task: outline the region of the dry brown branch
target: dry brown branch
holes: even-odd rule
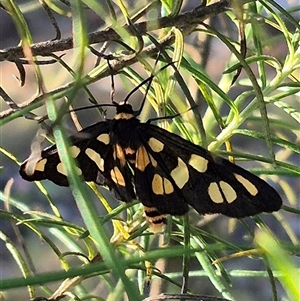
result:
[[[197,8],[192,11],[187,12],[174,17],[164,17],[154,21],[145,22],[141,22],[134,25],[136,30],[140,35],[144,35],[149,32],[155,30],[174,26],[178,28],[194,25],[194,26],[199,24],[206,19],[215,16],[228,10],[230,6],[230,0],[222,0],[206,7]],[[49,41],[38,43],[31,46],[32,54],[36,56],[40,55],[45,56],[55,52],[68,50],[73,48],[73,41],[71,36],[69,38],[61,40]],[[89,44],[101,43],[108,41],[121,40],[120,36],[113,29],[109,28],[108,29],[91,33],[89,35]],[[0,51],[0,61],[14,61],[21,58],[24,58],[23,52],[21,47],[12,47]],[[128,26],[123,27],[130,33],[130,27]]]
[[[228,10],[230,4],[230,0],[222,0],[206,7],[198,7],[193,10],[174,17],[164,17],[155,21],[143,22],[135,24],[135,30],[141,36],[158,29],[174,26],[181,29],[184,35],[189,35],[192,29],[208,18],[213,17]],[[54,90],[19,104],[18,109],[14,108],[9,109],[0,113],[0,120],[13,114],[12,118],[23,116],[29,111],[28,107],[30,104],[30,111],[42,105],[45,99],[50,96],[54,96],[59,97],[68,90],[72,88],[74,83],[71,82]],[[53,53],[72,49],[73,45],[72,37],[62,40],[48,41],[34,44],[30,47],[34,56],[49,56]],[[100,79],[111,75],[111,72],[116,73],[125,67],[137,62],[136,53],[111,61],[112,70],[107,70],[97,77],[91,78],[86,76],[83,80],[83,84],[88,85]],[[103,42],[121,40],[120,36],[112,28],[95,32],[89,34],[89,45]],[[0,61],[19,61],[24,57],[23,52],[21,47],[13,47],[0,51]],[[142,53],[148,56],[157,53],[157,48],[154,44],[143,49]],[[164,40],[159,41],[161,48],[172,44],[174,40],[173,36],[169,36]],[[125,26],[126,30],[130,31],[130,26]]]

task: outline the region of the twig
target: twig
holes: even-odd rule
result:
[[[192,11],[187,12],[174,17],[163,17],[157,20],[153,21],[141,22],[134,25],[136,30],[140,35],[144,35],[150,31],[173,26],[180,28],[193,25],[197,25],[206,19],[217,15],[228,10],[230,6],[230,0],[223,0],[205,7],[197,8]],[[73,48],[73,41],[72,37],[62,40],[48,41],[34,44],[31,46],[32,54],[35,56],[39,55],[46,56],[53,52],[63,51],[68,50]],[[91,33],[88,36],[90,44],[100,43],[108,41],[119,40],[122,38],[111,28]],[[0,50],[0,61],[14,61],[24,57],[23,50],[21,46]],[[130,26],[124,26],[125,30],[130,31]]]

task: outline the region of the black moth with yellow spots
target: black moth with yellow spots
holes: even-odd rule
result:
[[[279,210],[282,203],[281,198],[275,190],[261,179],[229,161],[214,155],[203,148],[192,143],[151,123],[141,123],[137,118],[137,114],[128,103],[116,104],[116,114],[115,119],[97,123],[82,130],[79,135],[72,135],[71,140],[71,150],[78,163],[79,172],[85,180],[108,186],[118,200],[128,202],[137,199],[145,206],[146,217],[153,227],[160,226],[165,219],[166,214],[177,215],[182,215],[186,213],[190,204],[199,214],[220,213],[230,217],[241,218],[254,215],[263,212],[270,212]],[[34,181],[48,179],[61,186],[68,186],[68,181],[63,164],[60,160],[55,144],[41,152],[41,158],[35,165],[33,174],[29,175],[26,167],[27,160],[21,165],[20,174],[25,180]]]

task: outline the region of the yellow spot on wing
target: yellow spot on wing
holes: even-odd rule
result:
[[[116,166],[111,170],[110,174],[113,181],[117,184],[121,186],[125,187],[126,183],[125,185],[125,180],[121,172],[117,166]]]
[[[203,173],[206,172],[208,164],[208,160],[198,155],[194,154],[192,154],[189,160],[188,164],[198,171],[199,172]]]
[[[219,183],[215,182],[213,182],[209,185],[208,189],[208,193],[212,201],[216,203],[223,203],[226,199],[226,202],[230,204],[231,203],[236,200],[237,196],[236,191],[227,182],[221,181]]]
[[[94,161],[97,166],[98,166],[99,170],[103,172],[104,170],[104,160],[100,155],[99,153],[98,153],[94,150],[90,148],[87,148],[85,151],[86,155],[93,161]]]
[[[144,171],[147,166],[150,162],[149,156],[144,146],[140,146],[137,151],[136,156],[136,158],[135,167],[141,171]]]
[[[172,184],[167,178],[163,178],[164,192],[167,194],[172,194],[170,193],[174,192],[174,188]]]
[[[62,162],[60,162],[57,166],[56,168],[58,172],[64,175],[67,175],[65,168]]]
[[[157,162],[156,161],[147,151],[144,146],[140,146],[137,151],[136,154],[136,156],[135,167],[141,171],[144,171],[148,164],[151,162],[151,164],[154,168],[157,166]]]
[[[58,172],[66,176],[67,176],[67,173],[64,165],[61,161],[57,166],[56,168]],[[75,169],[76,167],[76,171],[77,175],[82,175],[82,172],[80,168],[76,166]]]
[[[157,161],[153,158],[151,154],[149,154],[150,160],[153,167],[156,167],[157,165]]]
[[[44,170],[47,160],[46,158],[43,159],[37,162],[36,167],[35,165],[35,170],[38,171],[44,171]]]
[[[188,169],[186,165],[182,160],[182,159],[178,157],[178,164],[176,168],[172,170],[170,174],[173,179],[178,187],[181,189],[188,181],[189,179],[189,174]]]
[[[76,165],[76,171],[77,175],[82,175],[82,170],[78,167]]]
[[[74,145],[70,147],[70,152],[72,157],[75,158],[76,158],[81,151],[80,148]]]
[[[161,152],[163,150],[164,146],[164,144],[155,138],[153,137],[151,137],[148,142],[149,145],[151,149],[155,152]]]
[[[101,134],[97,137],[97,140],[105,144],[106,145],[108,145],[110,143],[110,139],[109,134],[105,133]]]
[[[126,162],[125,155],[122,148],[119,144],[116,144],[114,150],[113,156],[116,161],[116,159],[117,157],[120,161],[120,163],[122,167],[125,166]]]
[[[232,186],[227,183],[223,181],[220,181],[219,185],[222,190],[223,194],[225,197],[227,202],[230,203],[231,203],[236,200],[237,196],[236,192],[232,187]]]
[[[214,203],[223,203],[223,197],[219,189],[219,187],[217,183],[216,182],[212,182],[209,186],[208,189],[208,193],[211,199]]]
[[[158,174],[155,174],[152,181],[152,189],[155,194],[160,195],[167,194],[171,194],[173,191],[174,193],[174,188],[172,184],[168,179],[163,177]]]
[[[238,174],[234,174],[235,178],[243,185],[250,194],[254,196],[257,195],[258,191],[258,189],[248,180],[242,176]]]
[[[155,194],[159,195],[163,195],[164,191],[163,186],[163,181],[162,177],[158,174],[155,174],[152,181],[152,190]]]

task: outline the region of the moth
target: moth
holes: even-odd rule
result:
[[[101,185],[108,186],[116,198],[124,202],[130,202],[137,199],[143,204],[146,218],[153,228],[160,228],[165,219],[167,214],[179,216],[188,212],[189,205],[202,215],[206,214],[219,213],[230,217],[241,218],[258,214],[262,212],[271,212],[279,210],[282,204],[281,198],[274,188],[258,177],[240,167],[177,135],[148,122],[142,124],[137,117],[141,110],[135,112],[126,99],[121,103],[112,102],[116,108],[116,117],[92,125],[70,137],[72,155],[77,160],[79,171],[85,181],[91,181]],[[56,146],[52,145],[42,151],[40,159],[36,162],[32,172],[28,172],[27,166],[28,160],[23,163],[20,168],[20,174],[26,181],[38,181],[47,179],[62,187],[69,185],[64,165],[61,161]]]

